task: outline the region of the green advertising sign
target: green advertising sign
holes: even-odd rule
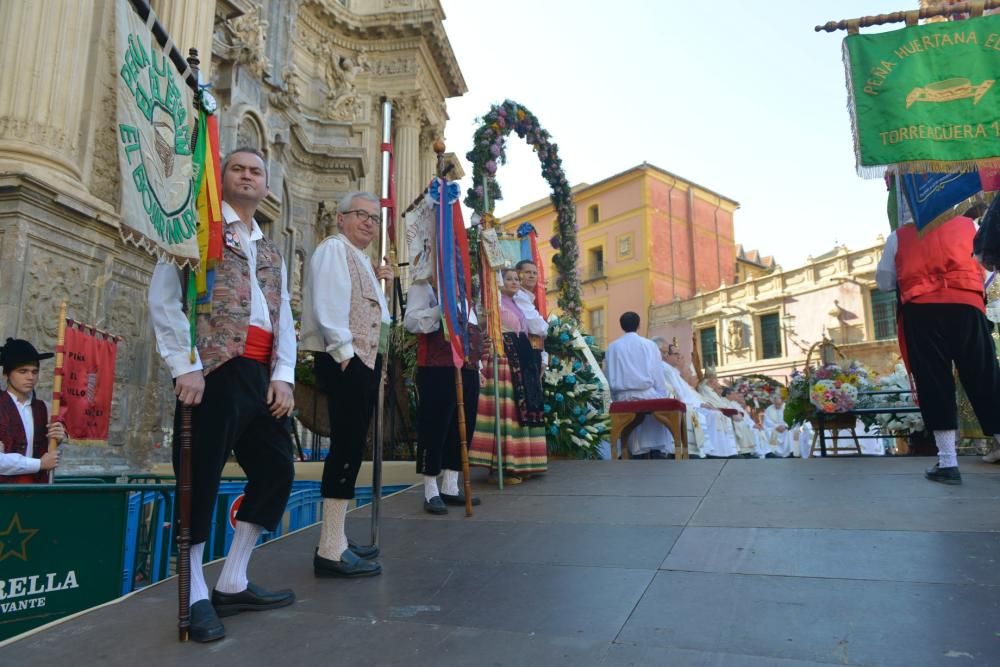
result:
[[[899,164],[902,171],[959,171],[986,165],[1000,165],[1000,36],[1000,14],[967,20],[930,23],[882,33],[850,35],[843,41],[858,170],[864,175],[877,175],[877,170],[864,168]]]
[[[111,485],[86,488],[58,486],[22,486],[0,486],[0,641],[57,619],[118,597],[122,591],[123,550],[126,522],[128,493]]]

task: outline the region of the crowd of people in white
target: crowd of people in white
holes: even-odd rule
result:
[[[746,404],[746,397],[732,388],[722,384],[712,369],[707,370],[701,380],[697,378],[692,364],[685,360],[678,347],[662,337],[646,338],[638,334],[639,316],[629,311],[621,317],[620,323],[625,333],[609,345],[605,361],[605,370],[614,401],[671,398],[684,402],[689,455],[705,458],[751,457],[766,458],[808,457],[813,438],[812,427],[807,423],[792,428],[785,423],[783,399],[778,395],[757,420]],[[673,438],[666,426],[647,418],[631,433],[626,444],[632,457],[667,458],[675,452]]]

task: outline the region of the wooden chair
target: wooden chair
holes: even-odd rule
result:
[[[611,425],[610,439],[611,443],[611,460],[617,460],[617,442],[621,441],[621,459],[631,458],[626,439],[647,416],[651,416],[671,431],[675,445],[675,459],[688,459],[688,448],[687,431],[685,427],[686,405],[678,399],[656,399],[621,401],[612,402],[610,409]]]

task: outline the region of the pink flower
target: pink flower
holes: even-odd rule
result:
[[[495,174],[497,170],[497,165],[495,161],[490,160],[485,163],[484,167],[487,173],[491,175]]]

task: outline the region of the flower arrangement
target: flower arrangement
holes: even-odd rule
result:
[[[792,374],[787,392],[785,415],[786,423],[791,426],[805,422],[812,418],[818,410],[827,413],[845,412],[856,406],[858,401],[858,391],[873,387],[874,375],[865,366],[855,361],[844,367],[838,364],[830,364],[807,368],[805,372],[796,371]]]
[[[775,396],[781,391],[782,386],[776,379],[760,374],[752,374],[737,379],[732,383],[733,389],[744,396],[748,407],[757,412],[763,411],[771,405]]]
[[[877,395],[872,397],[865,403],[866,407],[881,407],[888,408],[902,406],[911,406],[914,402],[909,377],[902,363],[898,363],[891,374],[883,375],[878,378],[875,385],[876,389],[882,391],[893,391],[898,393]],[[895,436],[902,437],[923,432],[925,428],[921,413],[896,413],[888,412],[876,414],[874,420],[881,432]]]
[[[573,321],[553,315],[549,319],[550,328],[544,345],[550,359],[543,373],[544,410],[546,423],[546,436],[549,452],[581,458],[599,458],[600,443],[608,438],[609,426],[603,387],[591,362],[601,358],[604,354],[593,345],[593,337],[581,334]]]
[[[845,412],[855,407],[858,398],[857,387],[851,384],[842,382],[838,380],[826,379],[816,381],[810,388],[810,401],[820,412],[831,413]]]
[[[550,134],[542,128],[536,116],[522,105],[506,99],[502,104],[493,105],[474,134],[474,147],[465,155],[472,164],[473,186],[468,191],[463,203],[479,214],[491,213],[495,201],[503,198],[500,186],[494,178],[498,167],[506,162],[506,140],[512,131],[532,146],[540,161],[543,176],[551,188],[550,198],[557,213],[557,234],[551,244],[557,251],[552,260],[558,272],[557,283],[559,287],[558,305],[566,316],[578,322],[582,311],[582,304],[577,264],[579,251],[576,236],[575,207],[570,186],[563,170],[557,144],[552,142]]]

